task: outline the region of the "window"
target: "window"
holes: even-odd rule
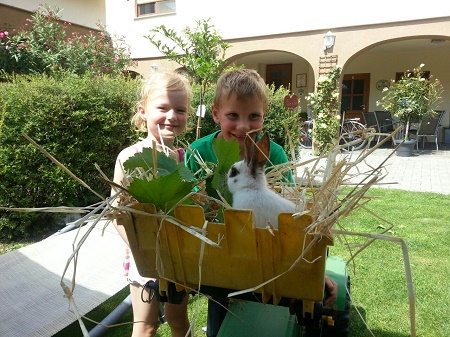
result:
[[[160,14],[173,13],[176,11],[176,7],[175,0],[158,0],[150,2],[147,0],[137,0],[137,17],[148,16]]]
[[[138,15],[136,16],[142,16],[155,13],[155,3],[149,3],[145,4],[142,4],[138,5],[137,10],[138,8]]]

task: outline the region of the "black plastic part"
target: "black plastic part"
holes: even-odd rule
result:
[[[222,323],[226,315],[228,302],[226,298],[214,296],[212,296],[208,301],[207,329],[206,333],[207,337],[216,337],[220,329]]]

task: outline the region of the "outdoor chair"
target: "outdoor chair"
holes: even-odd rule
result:
[[[393,120],[390,112],[388,111],[375,111],[375,116],[377,120],[378,125],[380,133],[392,133],[394,130]]]
[[[377,119],[375,113],[376,112],[363,112],[363,116],[365,121],[366,128],[371,128],[375,129],[376,134],[377,133],[381,132],[380,131]],[[379,143],[380,139],[381,136],[379,134],[377,138],[377,143]]]
[[[393,132],[395,128],[394,127],[394,122],[392,118],[391,113],[388,111],[375,111],[374,113],[377,124],[378,129],[377,132],[389,134]],[[383,136],[380,135],[377,142],[379,142]]]
[[[417,151],[419,150],[419,141],[422,137],[422,148],[424,148],[426,140],[430,137],[434,137],[435,142],[436,146],[436,150],[438,150],[438,137],[439,127],[441,126],[441,122],[445,113],[445,110],[436,111],[436,114],[434,116],[430,116],[424,117],[420,123],[418,130],[410,130],[411,133],[416,135],[417,143],[416,141]]]

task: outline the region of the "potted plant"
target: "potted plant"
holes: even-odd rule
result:
[[[376,104],[381,106],[386,110],[391,112],[391,114],[403,124],[402,137],[394,140],[394,143],[401,144],[397,149],[396,154],[400,156],[410,156],[415,145],[416,139],[410,139],[410,130],[411,124],[420,122],[423,117],[435,114],[434,110],[440,102],[443,88],[439,80],[432,80],[432,76],[426,77],[423,69],[424,63],[411,71],[407,70],[397,82],[393,80],[391,86],[383,89],[385,96]]]

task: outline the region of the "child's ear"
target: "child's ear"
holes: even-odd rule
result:
[[[219,111],[214,104],[213,102],[212,107],[212,113],[213,119],[215,123],[220,125],[220,113]]]
[[[140,104],[139,106],[138,104],[138,111],[142,120],[146,121],[147,117],[146,119],[145,111],[144,107]]]

